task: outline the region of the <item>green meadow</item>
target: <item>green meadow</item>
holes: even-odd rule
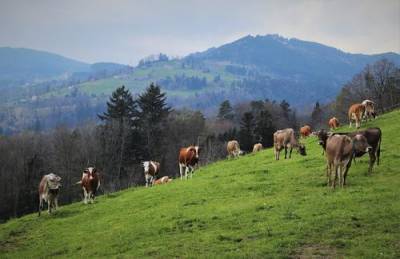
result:
[[[80,202],[61,207],[55,214],[49,215],[45,213],[40,217],[35,213],[0,224],[0,258],[26,258],[49,257],[76,258],[141,258],[145,257],[160,258],[176,257],[191,258],[223,258],[227,257],[252,258],[307,258],[311,257],[354,258],[400,258],[400,252],[400,131],[400,110],[396,110],[364,125],[365,127],[380,126],[383,133],[381,164],[374,167],[372,175],[367,175],[368,155],[363,157],[350,167],[347,187],[334,190],[326,186],[325,158],[315,136],[303,140],[307,148],[307,156],[303,157],[293,151],[292,159],[275,161],[272,149],[234,159],[220,161],[200,168],[190,180],[184,181],[177,179],[169,184],[148,188],[138,187],[99,197],[94,204],[86,205]],[[341,130],[348,130],[346,125]]]

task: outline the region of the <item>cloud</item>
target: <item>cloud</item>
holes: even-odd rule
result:
[[[176,0],[164,1],[160,0],[136,1],[120,0],[114,1],[98,0],[76,1],[40,1],[2,0],[0,12],[0,45],[25,47],[46,50],[89,62],[104,61],[111,61],[134,64],[141,58],[150,54],[162,52],[172,55],[182,55],[220,45],[249,34],[262,34],[277,33],[284,36],[319,42],[339,48],[349,52],[372,53],[391,51],[400,52],[400,1],[396,0],[377,1],[373,0],[329,1],[315,0],[293,1],[289,0],[277,1],[226,1],[216,0],[210,1]]]

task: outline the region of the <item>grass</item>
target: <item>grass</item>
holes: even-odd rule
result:
[[[0,258],[60,257],[65,258],[96,257],[130,258],[153,257],[159,258],[172,257],[202,257],[206,258],[227,257],[278,258],[297,257],[400,258],[400,176],[398,148],[400,144],[399,130],[400,110],[382,116],[365,126],[380,126],[383,132],[381,165],[374,168],[372,175],[367,175],[368,159],[364,157],[350,168],[347,188],[333,190],[326,187],[325,160],[315,138],[305,139],[308,155],[304,158],[294,152],[291,160],[274,161],[271,149],[232,160],[225,160],[201,167],[190,181],[175,180],[170,184],[147,189],[139,187],[99,197],[95,204],[86,206],[81,203],[64,206],[55,214],[38,217],[35,213],[0,225]]]

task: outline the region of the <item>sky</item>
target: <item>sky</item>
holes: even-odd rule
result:
[[[86,0],[82,1],[74,0],[0,0],[0,46],[32,48],[56,53],[68,57],[91,63],[104,61],[135,65],[143,57],[161,52],[173,57],[182,56],[231,42],[247,35],[279,34],[285,37],[313,41],[338,48],[346,52],[372,54],[392,51],[400,54],[400,0],[278,0],[274,1],[264,0],[225,0],[178,0]]]

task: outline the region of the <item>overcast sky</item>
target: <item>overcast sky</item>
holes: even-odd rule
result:
[[[254,35],[279,34],[285,37],[313,41],[332,46],[353,53],[378,53],[392,51],[400,53],[400,0],[303,0],[252,1],[234,0],[201,0],[197,1],[185,0],[130,0],[87,0],[83,1],[73,0],[34,0],[0,0],[0,46],[23,47],[49,51],[87,62],[110,61],[134,65],[143,57],[160,52],[175,56],[182,56],[192,52],[205,50],[213,46],[218,46],[232,41],[249,34]]]

